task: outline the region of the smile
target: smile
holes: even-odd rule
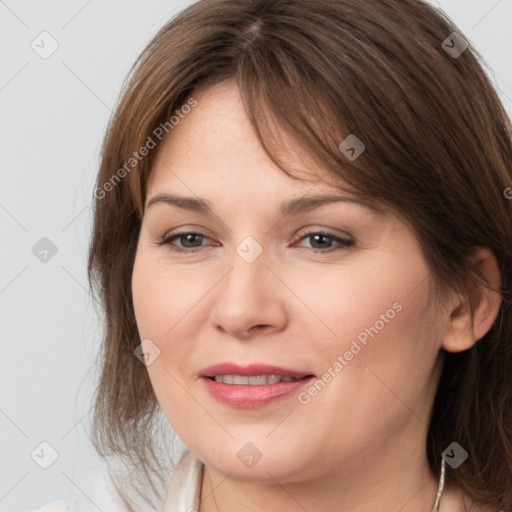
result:
[[[228,362],[213,365],[203,369],[199,375],[207,391],[211,397],[222,404],[237,408],[254,408],[266,406],[276,401],[291,398],[309,384],[316,377],[310,372],[282,367],[271,364],[261,363],[253,363],[245,366]]]

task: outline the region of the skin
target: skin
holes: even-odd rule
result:
[[[145,205],[158,194],[167,193],[205,199],[212,203],[213,215],[191,211],[158,201],[145,210],[139,238],[132,280],[135,313],[141,339],[150,338],[161,354],[146,368],[165,416],[184,443],[206,465],[202,487],[201,512],[223,511],[374,511],[431,512],[439,479],[429,471],[424,447],[431,408],[442,366],[442,350],[465,350],[490,329],[500,304],[492,294],[465,296],[449,292],[441,308],[429,303],[430,272],[418,241],[406,223],[392,212],[378,213],[362,205],[348,201],[329,203],[301,215],[279,216],[279,205],[289,199],[326,193],[341,195],[339,185],[308,161],[297,145],[289,160],[303,169],[303,181],[291,179],[276,168],[261,149],[244,111],[236,84],[230,80],[193,93],[199,103],[162,142],[148,185]],[[215,401],[208,393],[198,375],[205,366],[222,362],[275,364],[322,376],[365,328],[372,326],[397,302],[402,308],[306,406],[295,395],[258,409],[236,409]],[[198,252],[176,252],[171,247],[186,249],[187,239],[175,239],[172,244],[158,245],[161,238],[176,231],[204,234]],[[254,262],[248,263],[235,252],[239,242],[251,235],[264,250]],[[499,274],[491,253],[481,250],[475,256],[491,282],[499,285]],[[263,457],[250,469],[237,458],[237,453],[247,442],[254,443]],[[462,510],[462,494],[447,485],[441,503],[443,512]],[[340,246],[334,237],[320,240],[303,235],[320,231],[355,242],[350,246]]]

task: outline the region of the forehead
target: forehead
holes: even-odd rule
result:
[[[298,144],[287,134],[282,133],[278,142],[279,152],[299,180],[288,176],[273,163],[262,147],[245,111],[238,87],[234,80],[227,80],[218,84],[196,90],[190,95],[198,103],[188,114],[183,116],[179,122],[160,144],[148,184],[148,198],[165,188],[176,187],[192,187],[213,192],[229,185],[230,190],[246,188],[268,194],[269,189],[303,193],[311,189],[334,192],[344,186],[341,178],[330,175]]]

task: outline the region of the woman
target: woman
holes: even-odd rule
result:
[[[162,28],[139,58],[106,134],[98,179],[89,271],[107,314],[102,377],[97,391],[93,439],[100,454],[117,457],[133,474],[116,479],[129,509],[214,512],[237,510],[437,511],[496,511],[512,509],[512,317],[511,313],[512,231],[512,149],[510,121],[479,62],[477,52],[442,13],[424,1],[298,0],[211,0],[195,3]],[[160,429],[163,417],[187,448],[177,467]]]

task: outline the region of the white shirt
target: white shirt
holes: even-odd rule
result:
[[[196,458],[188,449],[183,455],[174,472],[170,480],[165,496],[164,501],[163,512],[197,512],[199,508],[204,465],[201,461]]]
[[[197,512],[199,507],[204,465],[201,461],[196,458],[188,449],[183,454],[170,480],[165,494],[162,512]],[[73,512],[75,509],[63,501],[53,501],[43,507],[30,512]]]

